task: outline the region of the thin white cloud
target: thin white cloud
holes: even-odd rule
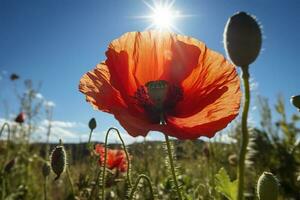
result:
[[[258,90],[259,84],[258,83],[254,78],[250,78],[250,90],[253,92]]]
[[[35,96],[35,98],[42,100],[44,99],[43,95],[40,93],[36,93]]]
[[[52,128],[53,127],[67,128],[71,128],[82,127],[83,124],[78,122],[64,121],[51,121]],[[41,123],[42,126],[47,126],[49,123],[49,121],[47,120],[43,120]]]
[[[49,107],[54,107],[57,105],[52,101],[45,101],[44,104],[44,106]]]

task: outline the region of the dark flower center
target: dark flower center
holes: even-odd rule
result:
[[[165,124],[165,118],[166,114],[172,113],[172,112],[175,107],[177,103],[183,99],[183,91],[181,87],[175,84],[171,84],[164,80],[159,80],[155,81],[146,82],[145,86],[139,86],[137,90],[134,95],[138,105],[144,109],[152,123],[156,123]]]

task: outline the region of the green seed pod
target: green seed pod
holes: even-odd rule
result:
[[[300,112],[300,95],[296,95],[298,96],[292,96],[291,98],[291,102],[294,106],[298,108]]]
[[[261,48],[262,40],[262,35],[260,27],[255,18],[248,14],[244,12],[239,12],[232,16],[228,21],[225,28],[224,35],[224,43],[225,49],[227,54],[235,65],[242,67],[249,66],[256,59],[259,54]]]
[[[264,172],[260,177],[258,180],[257,187],[257,193],[259,200],[277,200],[278,198],[279,188],[279,184],[277,179],[273,174],[268,172]]]
[[[95,118],[91,118],[93,119],[90,119],[89,123],[89,127],[92,131],[93,130],[96,128],[97,124]]]
[[[50,164],[47,162],[45,162],[42,167],[42,173],[45,178],[48,176],[49,176],[51,169]]]
[[[52,171],[58,176],[54,179],[57,180],[64,171],[66,167],[66,153],[64,147],[60,145],[59,145],[55,147],[55,148],[52,152],[50,156],[51,166]]]

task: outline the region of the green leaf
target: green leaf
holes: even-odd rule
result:
[[[236,200],[237,192],[237,180],[233,181],[230,181],[230,179],[225,169],[223,168],[221,168],[218,173],[218,174],[215,175],[216,185],[216,190],[223,195],[228,199],[231,200]]]

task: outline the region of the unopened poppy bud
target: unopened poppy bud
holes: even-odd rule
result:
[[[95,118],[91,118],[93,119],[90,119],[89,123],[89,127],[92,131],[93,130],[96,128],[97,124]]]
[[[300,95],[296,95],[298,96],[292,96],[291,98],[291,102],[294,106],[298,108],[300,112]]]
[[[56,146],[54,150],[52,152],[50,156],[51,166],[52,171],[58,176],[54,179],[57,180],[64,171],[66,167],[66,154],[65,150],[63,146],[59,145],[60,146]]]
[[[257,192],[259,200],[277,200],[278,198],[279,188],[279,184],[277,179],[273,174],[268,172],[264,172],[260,177],[258,180],[257,187]]]
[[[9,173],[14,166],[16,161],[16,159],[14,158],[12,159],[7,163],[6,164],[4,167],[4,172]]]
[[[48,176],[49,176],[51,169],[50,164],[47,162],[45,162],[42,167],[42,173],[45,178]]]
[[[232,16],[228,21],[225,28],[224,35],[224,43],[225,49],[232,62],[236,65],[242,67],[250,65],[256,59],[259,54],[261,48],[262,40],[262,35],[260,27],[258,23],[255,18],[248,14],[244,12],[239,12]]]

